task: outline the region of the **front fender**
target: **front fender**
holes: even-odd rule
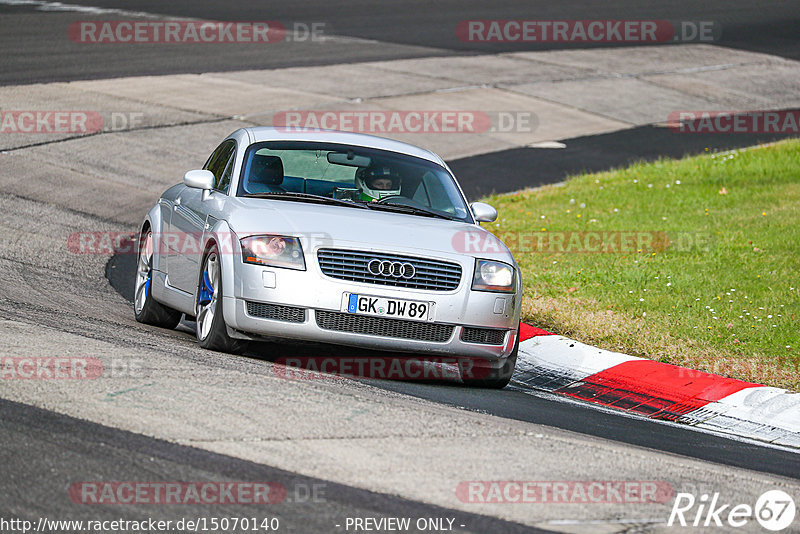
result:
[[[236,327],[231,322],[235,316],[234,304],[235,304],[236,262],[241,261],[241,252],[238,238],[225,220],[219,220],[204,236],[204,251],[208,252],[213,243],[217,245],[223,284],[223,316],[227,324]],[[197,302],[197,290],[195,290],[194,301]]]
[[[145,226],[148,224],[153,234],[153,263],[152,268],[157,271],[166,272],[165,265],[161,257],[161,251],[165,251],[163,242],[164,228],[164,224],[162,214],[162,204],[165,200],[161,199],[149,210],[141,226],[140,236],[144,231]]]

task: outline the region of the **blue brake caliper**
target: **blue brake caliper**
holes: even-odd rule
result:
[[[144,284],[144,295],[146,299],[148,295],[151,283],[152,275],[152,258],[148,264],[147,278]]]
[[[211,302],[214,290],[211,283],[207,272],[203,272],[203,281],[199,291],[198,298],[198,304],[202,306],[207,304]]]

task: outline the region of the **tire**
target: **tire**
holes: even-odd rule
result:
[[[152,283],[153,243],[152,231],[148,228],[146,232],[141,234],[137,246],[137,265],[134,295],[134,311],[136,320],[142,323],[170,329],[174,329],[180,321],[182,314],[160,303],[153,298],[151,289]]]
[[[464,373],[464,366],[460,365],[462,380],[465,386],[470,387],[490,389],[501,389],[508,385],[515,369],[519,347],[519,326],[514,347],[511,353],[506,359],[502,367],[498,368],[493,368],[486,366],[475,365],[475,360],[471,360],[472,365],[468,373]],[[478,376],[466,377],[471,374]]]
[[[223,313],[223,293],[222,272],[219,259],[218,249],[215,244],[208,252],[204,258],[197,293],[196,334],[200,346],[205,349],[231,353],[240,353],[246,345],[247,341],[232,338],[228,335]]]

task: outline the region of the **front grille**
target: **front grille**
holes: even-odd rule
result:
[[[460,283],[462,271],[461,266],[455,263],[389,254],[344,250],[320,249],[317,254],[321,271],[326,275],[334,278],[359,282],[390,286],[437,291],[447,291],[456,289]],[[395,277],[370,273],[367,266],[373,259],[377,260],[404,263],[410,263],[414,268],[414,275],[410,278]]]
[[[305,321],[306,313],[305,308],[301,308],[288,306],[246,301],[248,315],[255,317],[275,320],[289,322],[301,323]]]
[[[352,314],[317,310],[315,313],[318,326],[323,329],[393,338],[399,338],[435,342],[445,342],[449,340],[454,330],[453,326],[447,325],[377,317],[362,316]]]
[[[461,340],[466,343],[473,343],[493,345],[502,345],[504,341],[506,330],[487,329],[479,328],[465,327],[462,329]]]

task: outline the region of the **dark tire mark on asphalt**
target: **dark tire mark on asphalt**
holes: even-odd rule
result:
[[[585,172],[597,172],[626,166],[637,161],[653,161],[663,157],[676,158],[708,152],[715,152],[750,146],[795,137],[797,134],[779,134],[721,133],[717,134],[695,133],[678,133],[666,128],[648,125],[604,134],[579,137],[562,141],[567,148],[556,149],[517,148],[460,159],[448,162],[469,199],[473,200],[489,194],[510,192],[526,188],[562,182],[569,176]]]
[[[122,518],[129,521],[207,517],[278,517],[281,523],[279,531],[328,534],[343,529],[346,517],[373,517],[454,518],[457,532],[543,533],[547,531],[499,519],[423,503],[300,475],[276,468],[161,440],[70,417],[27,405],[0,399],[0,449],[18,461],[4,463],[4,476],[0,478],[0,513],[5,518],[26,518],[35,522],[40,518],[82,520],[112,520]],[[67,489],[77,482],[107,482],[111,481],[148,482],[277,482],[287,489],[286,501],[275,504],[236,504],[210,505],[189,503],[180,505],[128,504],[87,505],[72,502]]]

